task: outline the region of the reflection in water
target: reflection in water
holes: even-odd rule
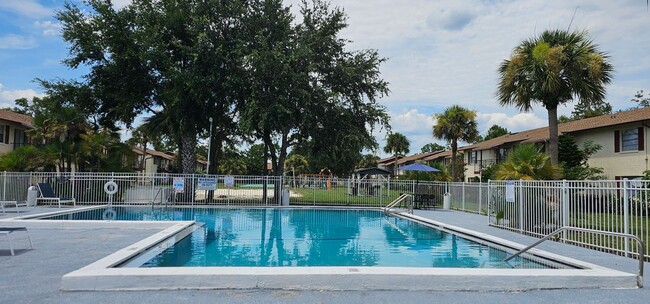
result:
[[[143,267],[180,266],[248,266],[263,267],[286,266],[376,266],[409,267],[451,267],[474,268],[480,267],[503,268],[549,268],[541,264],[521,258],[515,259],[508,264],[500,262],[508,255],[503,251],[410,221],[394,217],[385,217],[382,212],[371,210],[262,209],[184,209],[168,209],[163,213],[156,213],[122,216],[131,218],[136,217],[149,218],[154,217],[173,220],[193,220],[204,223],[203,227],[146,263]]]

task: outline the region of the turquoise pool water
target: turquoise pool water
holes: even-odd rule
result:
[[[216,266],[283,267],[300,266],[360,266],[415,267],[490,268],[558,268],[525,258],[518,258],[508,263],[500,262],[509,255],[505,251],[398,217],[386,217],[382,211],[373,210],[273,209],[237,209],[183,208],[160,210],[115,207],[115,220],[194,220],[205,225],[166,250],[144,263],[141,267],[193,267]],[[101,209],[47,218],[52,219],[101,219],[106,210]]]

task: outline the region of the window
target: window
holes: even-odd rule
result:
[[[503,161],[505,160],[507,155],[506,150],[505,148],[499,148],[498,151],[497,156],[497,160],[499,161]]]
[[[477,162],[478,151],[472,151],[470,157],[471,157],[470,162],[472,164],[476,164]]]
[[[614,130],[614,152],[629,151],[643,151],[645,147],[644,142],[644,127],[638,127],[640,128],[629,129],[622,131]]]
[[[622,151],[629,151],[638,150],[638,129],[634,128],[636,129],[630,129],[623,132],[622,137]]]
[[[9,143],[5,141],[5,134],[9,134],[8,133],[5,127],[7,127],[4,125],[0,125],[0,143]]]

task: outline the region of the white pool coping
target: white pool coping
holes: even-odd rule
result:
[[[33,220],[25,219],[2,222],[23,223],[31,227],[54,228],[130,228],[163,229],[161,231],[82,268],[64,275],[60,289],[68,291],[213,289],[270,289],[293,290],[418,290],[441,291],[505,291],[584,288],[636,288],[636,275],[607,268],[536,249],[529,251],[533,255],[583,269],[500,269],[478,268],[422,268],[400,267],[181,267],[125,268],[115,267],[156,246],[167,246],[181,239],[191,232],[194,221],[161,222]],[[526,246],[503,239],[409,214],[403,213],[398,215],[450,231],[512,248],[520,249]]]

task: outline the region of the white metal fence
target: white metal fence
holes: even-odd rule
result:
[[[568,226],[636,235],[645,242],[645,257],[650,257],[648,253],[650,238],[649,232],[650,226],[650,185],[649,181],[629,180],[617,180],[613,181],[489,181],[489,200],[488,218],[491,225],[537,236],[544,236],[562,226]],[[578,232],[564,232],[560,240],[578,245],[628,256],[633,255],[637,251],[636,244],[623,237],[609,236]]]
[[[570,226],[605,231],[634,234],[644,240],[647,247],[650,242],[650,181],[491,181],[487,183],[456,183],[385,179],[359,179],[315,177],[238,176],[165,174],[145,175],[130,173],[13,173],[5,172],[0,175],[0,200],[27,201],[27,188],[38,183],[49,183],[57,196],[75,198],[79,205],[106,204],[110,198],[104,191],[104,184],[110,180],[118,184],[119,190],[112,198],[114,204],[155,204],[253,206],[292,205],[378,207],[386,206],[403,193],[413,193],[417,208],[442,208],[444,193],[450,193],[452,209],[488,215],[489,225],[537,236],[543,236],[562,226]],[[617,237],[567,232],[562,235],[562,240],[579,245],[624,255],[636,253],[636,244]],[[216,184],[216,191],[201,190],[206,178]],[[178,191],[174,191],[174,180],[182,180],[182,186],[176,185]],[[646,247],[646,257],[650,257],[649,251]]]
[[[197,205],[205,204],[251,206],[281,205],[285,196],[284,204],[297,205],[363,206],[372,207],[384,207],[403,193],[415,193],[416,208],[431,208],[442,207],[444,193],[451,193],[451,202],[452,208],[465,211],[485,214],[487,210],[487,184],[433,182],[389,179],[357,179],[326,177],[294,177],[201,175],[193,174],[164,174],[146,175],[131,173],[59,173],[39,172],[17,173],[5,172],[0,174],[0,199],[26,201],[28,187],[42,183],[50,184],[56,195],[62,197],[74,198],[79,205],[106,204],[111,197],[104,191],[105,182],[114,181],[120,190],[112,196],[113,204],[154,204],[167,203]],[[216,191],[201,190],[201,185],[207,178],[216,184]],[[182,180],[181,191],[174,191],[174,180]]]

